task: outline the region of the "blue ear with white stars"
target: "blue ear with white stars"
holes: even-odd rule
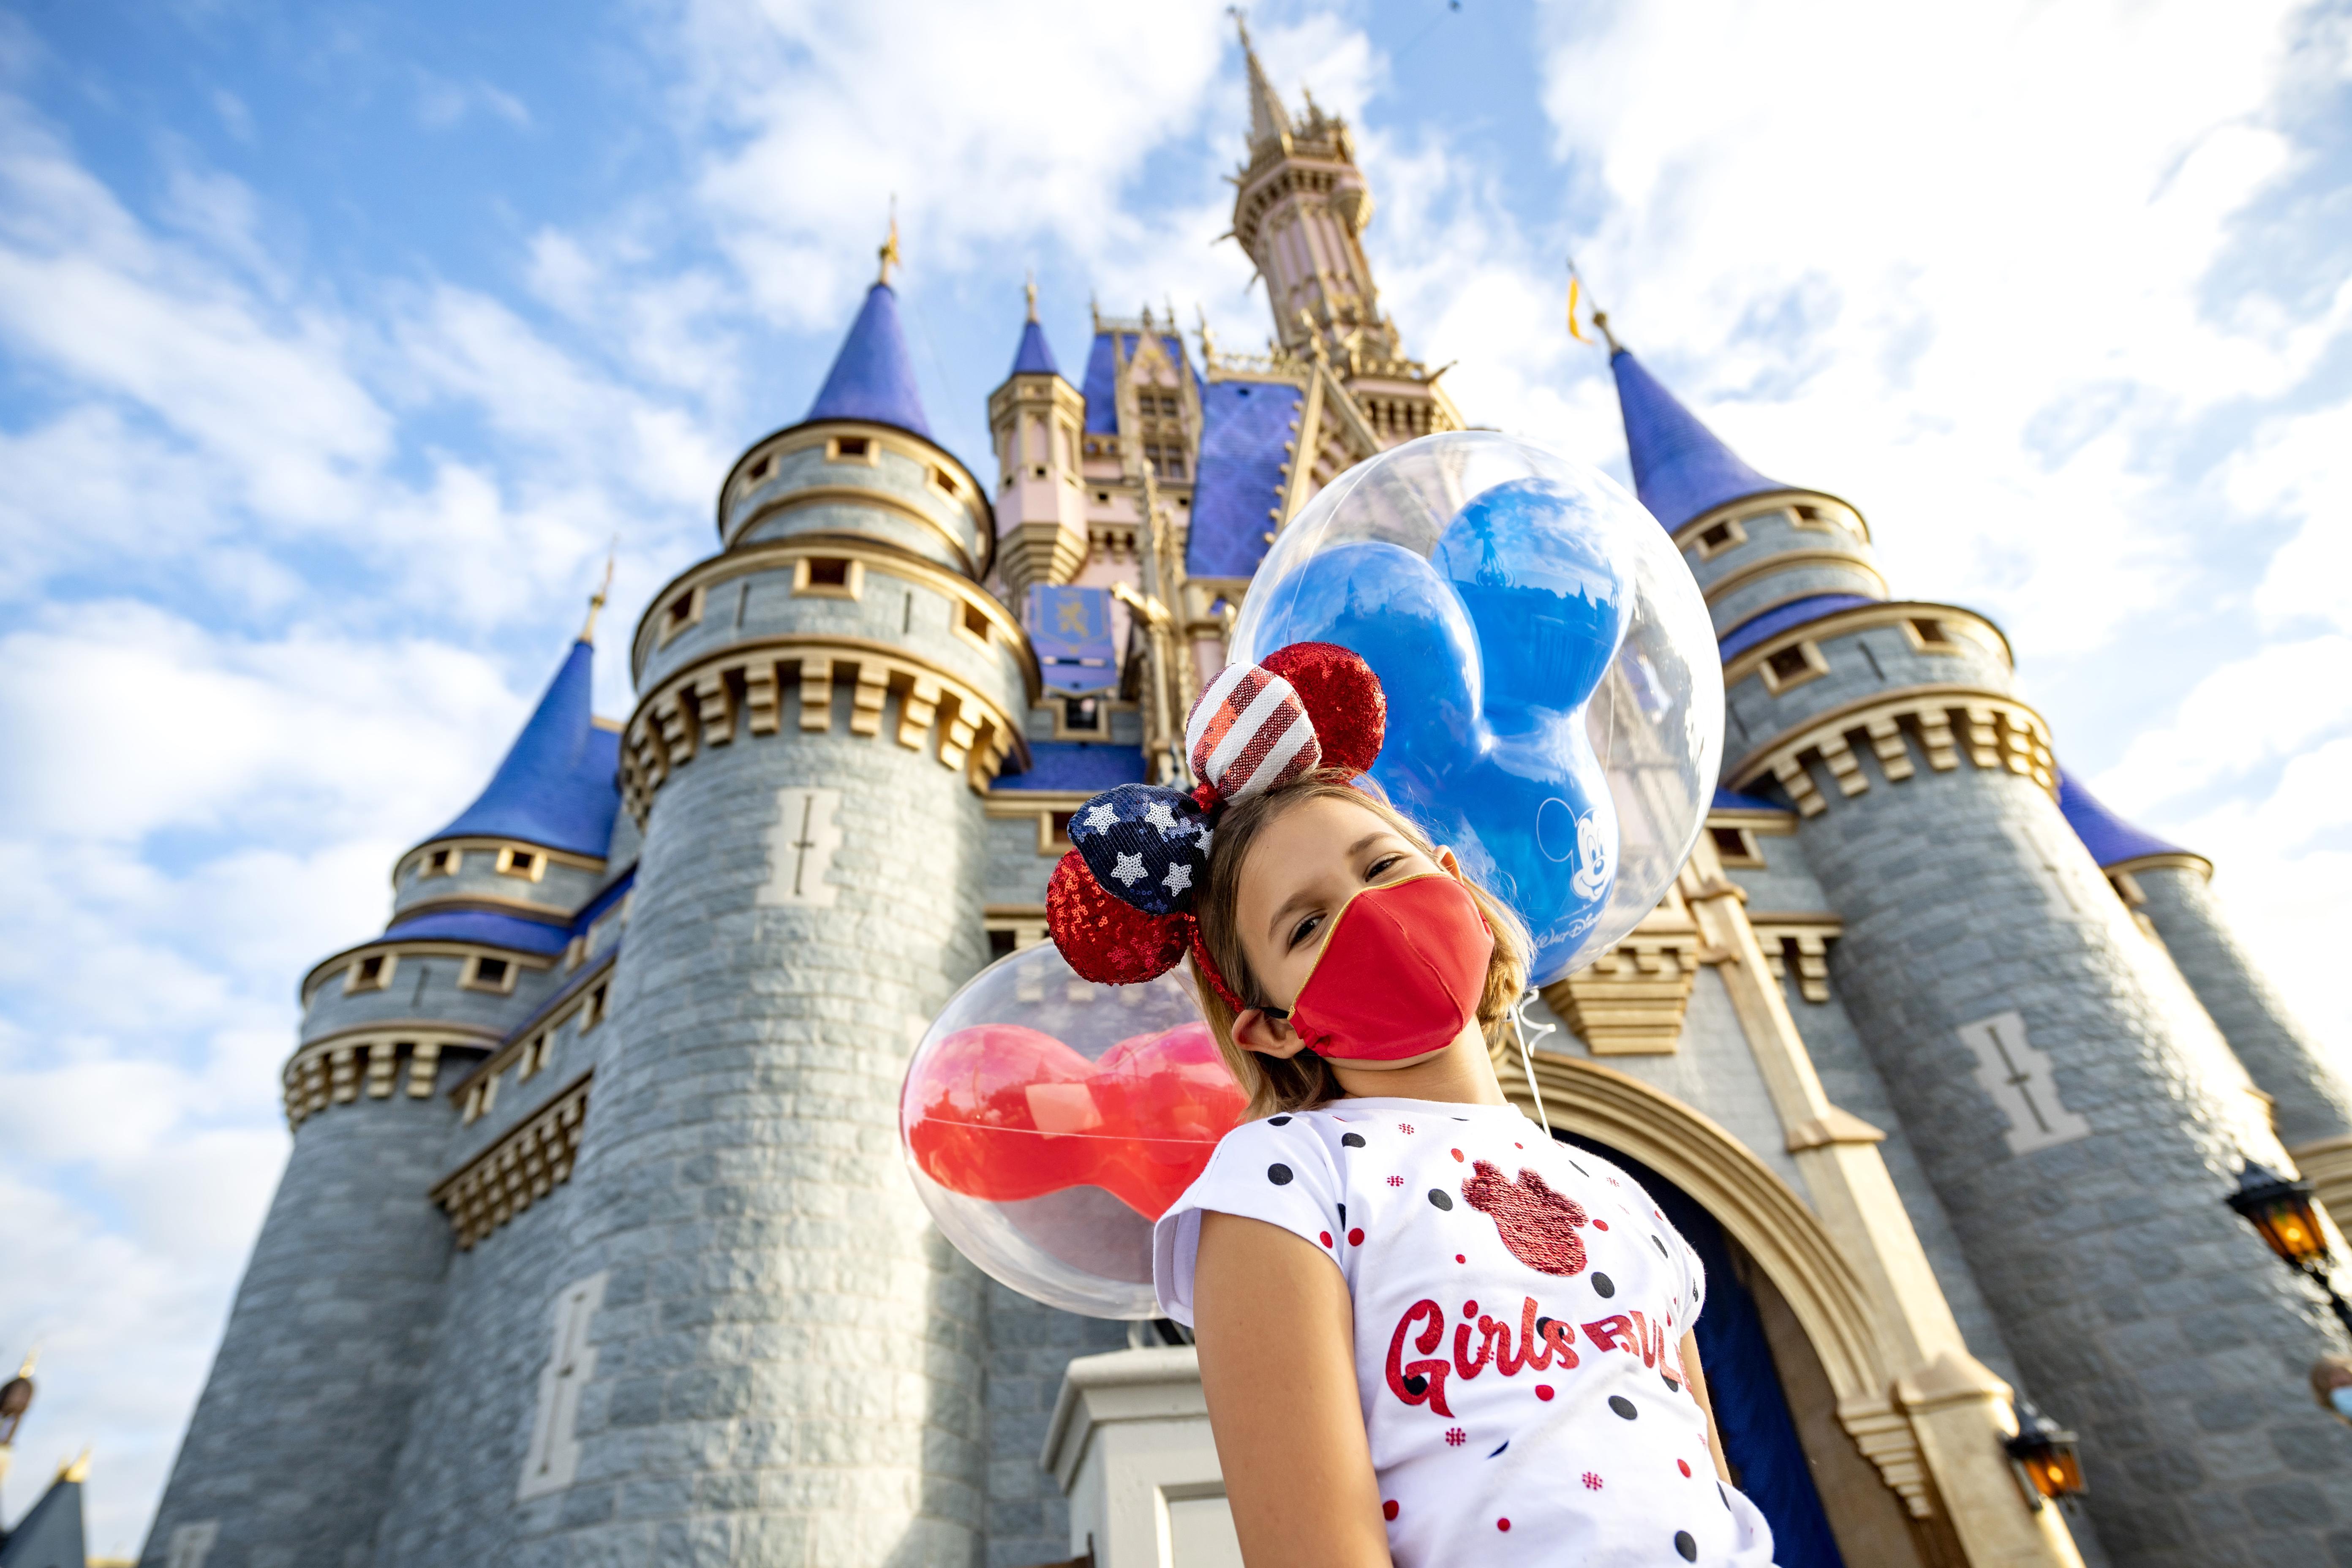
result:
[[[1212,830],[1206,815],[1190,795],[1172,788],[1128,783],[1094,796],[1072,816],[1068,836],[1096,880],[1119,900],[1152,916],[1189,911],[1207,869]]]

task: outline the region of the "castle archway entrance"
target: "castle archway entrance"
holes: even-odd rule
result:
[[[1821,1521],[1832,1539],[1783,1563],[1869,1564],[1874,1568],[1953,1568],[1967,1562],[1938,1508],[1906,1420],[1889,1396],[1895,1374],[1885,1352],[1877,1307],[1806,1202],[1759,1157],[1705,1115],[1633,1077],[1584,1059],[1544,1054],[1537,1058],[1536,1078],[1554,1134],[1618,1163],[1650,1189],[1710,1270],[1710,1307],[1697,1329],[1729,1459],[1790,1546],[1819,1538]],[[1526,1081],[1512,1062],[1503,1069],[1506,1090],[1523,1100]]]

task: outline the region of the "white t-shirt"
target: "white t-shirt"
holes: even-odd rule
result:
[[[1702,1307],[1706,1285],[1700,1261],[1632,1178],[1607,1163],[1549,1139],[1514,1108],[1356,1098],[1239,1126],[1223,1139],[1204,1172],[1154,1227],[1154,1280],[1163,1311],[1190,1324],[1201,1213],[1210,1209],[1278,1225],[1332,1256],[1351,1291],[1360,1396],[1397,1568],[1463,1563],[1769,1567],[1770,1531],[1750,1500],[1716,1478],[1702,1411],[1682,1376],[1678,1343]]]

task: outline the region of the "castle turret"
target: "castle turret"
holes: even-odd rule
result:
[[[592,646],[577,640],[488,785],[467,810],[402,858],[394,869],[394,915],[384,933],[323,960],[302,980],[300,1040],[282,1076],[293,1145],[151,1531],[142,1562],[161,1564],[205,1544],[215,1568],[253,1563],[348,1562],[352,1542],[370,1542],[391,1497],[394,1467],[431,1351],[453,1232],[435,1196],[461,1115],[446,1092],[558,987],[573,913],[599,883],[617,798],[613,777],[618,736],[589,713]]]
[[[2210,889],[2211,862],[2137,828],[2111,811],[2075,779],[2060,770],[2060,805],[2068,820],[2126,907],[2162,943],[2259,1088],[2270,1099],[2273,1121],[2282,1142],[2334,1214],[2352,1220],[2352,1083],[2293,1013],[2231,929]]]
[[[1038,693],[1036,662],[1017,623],[982,586],[993,540],[987,498],[962,463],[929,438],[887,272],[873,287],[807,418],[751,444],[720,487],[719,550],[660,590],[635,632],[632,668],[640,700],[623,736],[624,802],[645,830],[627,935],[612,978],[612,1027],[600,1030],[562,1246],[544,1276],[556,1333],[543,1340],[547,1453],[566,1456],[520,1492],[520,1536],[547,1560],[647,1562],[688,1550],[724,1562],[964,1563],[972,1557],[984,1494],[980,1279],[932,1231],[896,1152],[896,1100],[908,1052],[958,983],[986,961],[984,789],[1022,741],[1018,718]]]
[[[2352,1482],[2302,1461],[2322,1443],[2294,1372],[2331,1344],[2300,1284],[2222,1205],[2242,1157],[2269,1163],[2279,1150],[2243,1069],[2171,963],[2134,925],[2062,816],[2046,723],[2016,695],[2007,639],[1986,618],[1952,606],[1889,600],[1858,511],[1826,493],[1765,479],[1736,457],[1622,349],[1613,353],[1638,491],[1682,548],[1717,616],[1728,709],[1725,786],[1775,793],[1798,813],[1802,849],[1843,928],[1830,968],[2036,1401],[2084,1430],[2093,1516],[2106,1550],[2135,1564],[2201,1564],[2237,1558],[2247,1529],[2263,1528],[2271,1555],[2321,1554],[2326,1520],[2352,1518]]]
[[[1343,117],[1327,113],[1307,95],[1303,116],[1289,114],[1254,51],[1245,25],[1237,20],[1249,83],[1251,126],[1247,157],[1235,174],[1232,231],[1264,279],[1276,331],[1277,356],[1326,366],[1344,387],[1361,436],[1373,449],[1433,432],[1463,427],[1461,417],[1427,367],[1405,356],[1397,326],[1381,311],[1376,282],[1360,238],[1374,216],[1373,193],[1356,163],[1350,129]],[[1315,467],[1319,455],[1303,443],[1295,454],[1302,468]]]
[[[1086,563],[1089,550],[1087,510],[1080,447],[1087,412],[1086,399],[1060,373],[1036,313],[1034,284],[1027,289],[1028,310],[1010,374],[990,395],[989,415],[1000,475],[995,508],[999,573],[1016,604],[1034,584],[1066,584]]]

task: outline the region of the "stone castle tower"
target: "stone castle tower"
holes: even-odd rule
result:
[[[1073,809],[1101,787],[1181,773],[1181,725],[1271,539],[1337,473],[1391,446],[1465,421],[1381,308],[1362,241],[1374,205],[1343,120],[1290,113],[1245,46],[1252,122],[1233,219],[1275,308],[1266,353],[1237,356],[1153,313],[1097,318],[1080,380],[1065,378],[1031,300],[1006,381],[990,396],[991,484],[932,439],[898,322],[894,242],[807,416],[748,447],[720,485],[715,552],[658,592],[627,646],[637,705],[618,726],[590,712],[593,616],[480,799],[398,861],[389,928],[311,970],[284,1089],[294,1146],[141,1561],[156,1568],[666,1562],[1044,1565],[1089,1550],[1066,1509],[1073,1358],[1171,1338],[1046,1310],[977,1274],[931,1230],[898,1161],[894,1105],[908,1051],[952,989],[991,958],[1042,938],[1044,889]],[[2058,768],[2049,728],[2014,689],[2001,632],[1965,608],[1893,598],[1853,506],[1756,473],[1612,344],[1633,478],[1713,607],[1730,703],[1724,788],[1682,883],[1616,952],[1545,993],[1563,1026],[1534,1075],[1555,1127],[1645,1168],[1720,1282],[1699,1329],[1732,1456],[1797,1565],[2316,1561],[2352,1522],[2351,1436],[2309,1406],[2301,1368],[2334,1341],[2312,1301],[2221,1203],[2242,1159],[2295,1167],[2352,1203],[2352,1083],[2281,1006],[2206,892],[2206,863],[2116,820]],[[2020,1390],[2083,1433],[2089,1513],[2031,1507],[2001,1450]],[[1223,1562],[1176,1529],[1161,1561]]]

